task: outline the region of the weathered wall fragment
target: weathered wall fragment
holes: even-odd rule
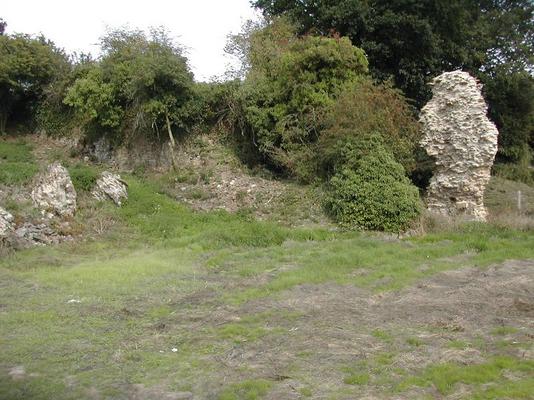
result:
[[[105,170],[97,181],[92,193],[93,197],[101,201],[111,199],[117,206],[121,206],[123,200],[128,199],[127,184],[121,179],[120,175],[114,174]]]
[[[432,81],[433,99],[422,109],[420,120],[422,124],[424,136],[421,143],[429,155],[435,157],[436,169],[428,190],[427,205],[431,212],[450,216],[463,215],[474,220],[485,221],[487,214],[483,201],[484,190],[490,179],[490,172],[497,150],[498,131],[494,124],[487,118],[487,106],[481,93],[482,85],[468,73],[460,71],[443,73]]]
[[[10,233],[14,228],[14,217],[7,211],[1,207],[0,208],[0,240],[5,239]]]
[[[38,176],[36,185],[32,191],[31,196],[34,204],[41,212],[49,217],[56,215],[63,217],[73,216],[76,209],[76,192],[68,171],[57,162],[48,166],[46,171]]]

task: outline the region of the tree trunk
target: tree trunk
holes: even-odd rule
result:
[[[0,135],[4,136],[6,134],[7,118],[7,114],[2,112],[0,112]]]
[[[169,139],[169,146],[171,154],[171,159],[172,167],[176,172],[177,168],[174,151],[175,146],[175,142],[171,127],[170,121],[167,113],[166,112],[165,116]]]

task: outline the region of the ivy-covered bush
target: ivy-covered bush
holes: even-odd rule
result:
[[[349,39],[341,37],[296,36],[290,24],[281,18],[251,35],[248,59],[250,69],[241,92],[243,118],[245,129],[240,130],[255,147],[270,166],[289,173],[305,181],[313,179],[314,173],[310,159],[314,157],[313,147],[320,135],[323,125],[325,111],[334,103],[336,97],[348,83],[355,82],[367,73],[367,60],[363,51],[352,45]]]
[[[406,229],[410,224],[420,213],[421,207],[418,190],[409,180],[406,176],[403,166],[396,162],[390,150],[383,144],[383,140],[377,134],[354,141],[348,141],[340,150],[340,154],[344,162],[337,165],[336,171],[329,181],[327,187],[326,207],[338,223],[347,228],[352,228],[396,232]]]

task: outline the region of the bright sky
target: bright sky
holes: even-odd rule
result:
[[[207,80],[213,76],[222,74],[231,60],[224,56],[223,50],[227,34],[238,32],[245,21],[257,17],[248,0],[87,0],[82,1],[70,0],[2,0],[0,15],[7,23],[7,33],[17,32],[35,34],[42,33],[68,52],[77,51],[90,52],[96,56],[98,39],[106,32],[106,27],[115,28],[127,25],[132,28],[146,29],[152,26],[165,26],[176,40],[187,48],[189,60],[197,81]]]

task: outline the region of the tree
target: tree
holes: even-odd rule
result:
[[[132,30],[117,30],[110,32],[101,40],[102,56],[101,60],[86,71],[84,75],[75,81],[65,97],[65,103],[75,108],[84,119],[84,127],[88,135],[103,134],[116,143],[126,142],[132,135],[141,134],[152,140],[164,140],[165,136],[173,145],[176,134],[186,129],[192,114],[189,102],[193,95],[193,76],[189,69],[181,47],[175,44],[163,29],[153,29],[148,37],[142,31]]]
[[[519,163],[526,158],[530,158],[528,144],[534,149],[534,77],[526,72],[507,72],[497,73],[497,74],[487,81],[485,86],[486,96],[490,104],[489,115],[495,122],[499,130],[499,150],[498,157],[500,161]]]
[[[250,51],[247,56],[250,68],[241,93],[243,100],[247,139],[255,144],[257,149],[267,163],[276,169],[291,173],[304,180],[309,180],[311,176],[309,158],[313,156],[310,145],[316,142],[320,134],[323,115],[346,84],[356,81],[367,73],[367,61],[362,50],[353,46],[348,39],[339,37],[331,38],[312,36],[296,37],[292,26],[282,19],[274,22],[251,35]]]
[[[69,63],[65,54],[43,36],[35,37],[17,34],[18,35],[0,35],[0,132],[5,132],[9,119],[15,117],[15,122],[22,122],[32,119],[44,91],[46,87],[69,68]]]
[[[502,82],[507,80],[527,82],[525,77],[534,72],[534,2],[530,0],[429,0],[425,1],[409,0],[256,0],[252,2],[268,16],[287,15],[296,23],[300,34],[311,32],[328,35],[333,31],[350,38],[354,44],[365,50],[368,58],[372,75],[379,80],[393,79],[396,84],[419,108],[428,101],[431,94],[428,84],[431,78],[445,71],[461,69],[471,72],[485,83],[492,118],[503,130],[503,139],[499,149],[500,159],[514,160],[508,156],[515,151],[506,147],[513,142],[515,150],[518,140],[525,146],[526,131],[533,128],[529,123],[529,106],[534,100],[519,93],[513,94],[516,98],[520,97],[528,104],[517,109],[503,105]],[[512,119],[519,133],[513,140]],[[508,74],[514,74],[514,78],[508,78]],[[532,93],[531,89],[526,89],[526,93]]]
[[[461,68],[476,72],[495,64],[514,63],[518,66],[532,65],[534,50],[534,5],[531,0],[431,0],[427,1],[405,0],[257,0],[252,3],[267,15],[288,15],[298,24],[300,33],[315,31],[325,35],[333,31],[350,38],[355,45],[364,48],[369,59],[371,71],[376,78],[383,79],[394,77],[396,85],[421,106],[428,99],[429,91],[426,85],[430,78],[446,70]]]
[[[0,36],[3,35],[7,26],[7,24],[1,17],[0,19]]]
[[[231,79],[245,79],[247,71],[251,68],[249,56],[250,54],[251,37],[260,30],[266,27],[266,21],[264,20],[258,21],[248,20],[242,25],[240,33],[234,34],[227,35],[227,42],[224,49],[224,52],[233,59],[234,63],[228,66],[226,76]]]
[[[379,138],[383,147],[394,156],[395,161],[401,165],[407,173],[411,174],[416,166],[415,156],[421,136],[419,124],[414,117],[413,110],[408,105],[399,90],[393,88],[387,84],[375,84],[370,80],[363,80],[349,86],[340,93],[335,102],[330,108],[325,119],[324,128],[318,141],[315,152],[321,163],[319,174],[329,177],[342,166],[346,164],[354,155],[346,152],[348,144],[367,140],[371,136]]]

